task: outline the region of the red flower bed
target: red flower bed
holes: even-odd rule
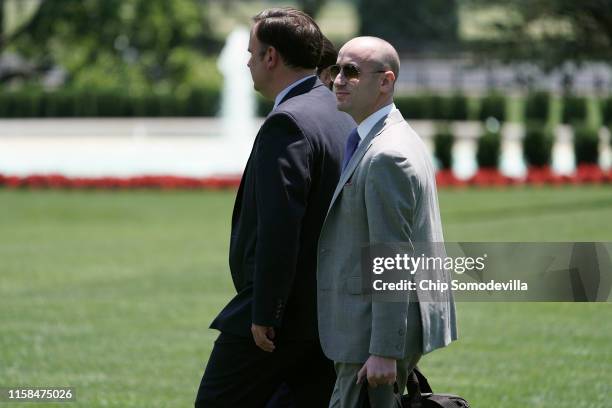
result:
[[[214,189],[235,188],[240,184],[240,176],[231,176],[200,178],[169,176],[138,176],[122,178],[118,177],[109,177],[87,178],[79,177],[71,178],[55,174],[48,175],[34,175],[23,177],[0,175],[0,186],[15,188],[21,187],[34,188],[95,189],[123,189],[146,188],[171,189]]]
[[[138,176],[121,178],[117,177],[104,177],[90,178],[76,177],[72,178],[57,174],[39,175],[32,175],[23,177],[0,175],[0,187],[17,188],[64,189],[136,189],[140,188],[161,189],[218,189],[235,188],[239,186],[241,175],[200,178],[170,176]],[[478,170],[476,174],[467,180],[460,180],[455,177],[451,170],[446,169],[438,171],[435,178],[439,187],[452,187],[475,186],[482,187],[518,185],[522,184],[533,185],[602,184],[612,184],[612,170],[603,171],[598,165],[578,165],[576,172],[572,175],[562,176],[554,174],[549,167],[535,167],[529,168],[526,177],[522,179],[511,178],[503,175],[495,168],[483,168]]]
[[[526,182],[529,184],[539,185],[548,184],[554,185],[573,184],[603,184],[612,182],[612,170],[604,171],[598,165],[590,164],[580,164],[577,168],[575,173],[571,175],[557,175],[553,173],[549,167],[537,167],[529,168]]]
[[[467,182],[463,180],[457,179],[450,169],[441,169],[436,174],[436,180],[437,186],[442,187],[446,187],[448,186],[453,187],[457,187],[466,186]]]
[[[593,164],[584,164],[577,167],[576,178],[578,183],[607,183],[612,182],[612,170],[605,172],[597,165]]]
[[[466,186],[476,186],[481,187],[500,186],[521,185],[525,184],[538,186],[547,185],[592,184],[605,184],[612,183],[612,170],[604,171],[599,166],[590,164],[582,164],[577,167],[575,174],[569,175],[557,175],[547,166],[529,168],[526,177],[520,179],[508,177],[503,175],[495,168],[483,168],[478,170],[476,174],[467,180],[459,180],[453,175],[451,170],[446,169],[438,171],[436,175],[437,185],[441,187]]]
[[[482,168],[477,171],[477,173],[468,180],[468,183],[473,186],[504,186],[516,184],[520,183],[520,180],[508,177],[501,174],[497,169],[493,168]]]

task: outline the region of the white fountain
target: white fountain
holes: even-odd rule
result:
[[[243,141],[253,136],[256,101],[251,78],[247,65],[249,56],[247,51],[249,40],[249,32],[246,28],[241,26],[233,30],[228,37],[225,45],[220,54],[217,65],[224,78],[221,107],[221,114],[223,129],[223,135],[225,139],[235,141]]]
[[[104,118],[0,120],[0,174],[20,176],[55,173],[73,177],[84,177],[150,175],[170,175],[196,177],[241,174],[248,158],[259,122],[255,117],[255,95],[249,70],[247,66],[249,33],[245,27],[238,27],[230,34],[219,58],[218,66],[224,77],[220,118]]]
[[[202,158],[206,163],[201,175],[232,175],[241,174],[248,159],[259,123],[255,118],[256,100],[251,77],[247,64],[249,58],[248,47],[250,33],[246,27],[239,26],[230,33],[219,56],[217,65],[224,78],[221,100],[220,120],[221,124],[220,135],[208,141],[202,149]]]

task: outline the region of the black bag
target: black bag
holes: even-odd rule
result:
[[[400,396],[401,408],[469,408],[468,402],[463,398],[459,396],[450,394],[434,394],[426,378],[416,366],[408,376],[407,385],[408,394]]]
[[[434,394],[426,378],[416,366],[408,377],[406,387],[409,394],[399,395],[399,388],[395,382],[394,387],[394,391],[396,395],[397,405],[402,408],[469,408],[468,402],[463,398],[459,396],[450,394]],[[359,400],[361,408],[371,408],[367,392],[368,386],[366,380],[362,387]]]

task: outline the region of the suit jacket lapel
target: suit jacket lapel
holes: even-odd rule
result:
[[[331,201],[328,211],[329,211],[345,185],[357,167],[357,166],[367,151],[371,146],[373,139],[381,133],[388,127],[396,123],[403,121],[404,119],[399,111],[392,111],[389,115],[383,118],[373,126],[371,130],[361,142],[347,165],[346,169],[342,173]]]

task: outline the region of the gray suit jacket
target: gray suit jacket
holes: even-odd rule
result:
[[[434,169],[424,143],[406,122],[398,110],[393,110],[386,118],[379,121],[361,142],[342,175],[335,192],[319,239],[317,273],[318,323],[322,347],[327,357],[335,361],[351,363],[362,363],[372,354],[400,359],[419,353],[424,354],[445,346],[457,338],[455,310],[451,293],[428,292],[428,300],[418,291],[422,332],[422,347],[418,350],[410,350],[409,331],[417,327],[418,322],[410,321],[414,313],[408,315],[408,296],[405,302],[381,302],[362,295],[361,260],[361,247],[366,244],[408,242],[444,242],[437,198]],[[448,273],[442,270],[427,275],[427,279],[449,281]],[[417,273],[411,278],[417,281],[424,277]]]

